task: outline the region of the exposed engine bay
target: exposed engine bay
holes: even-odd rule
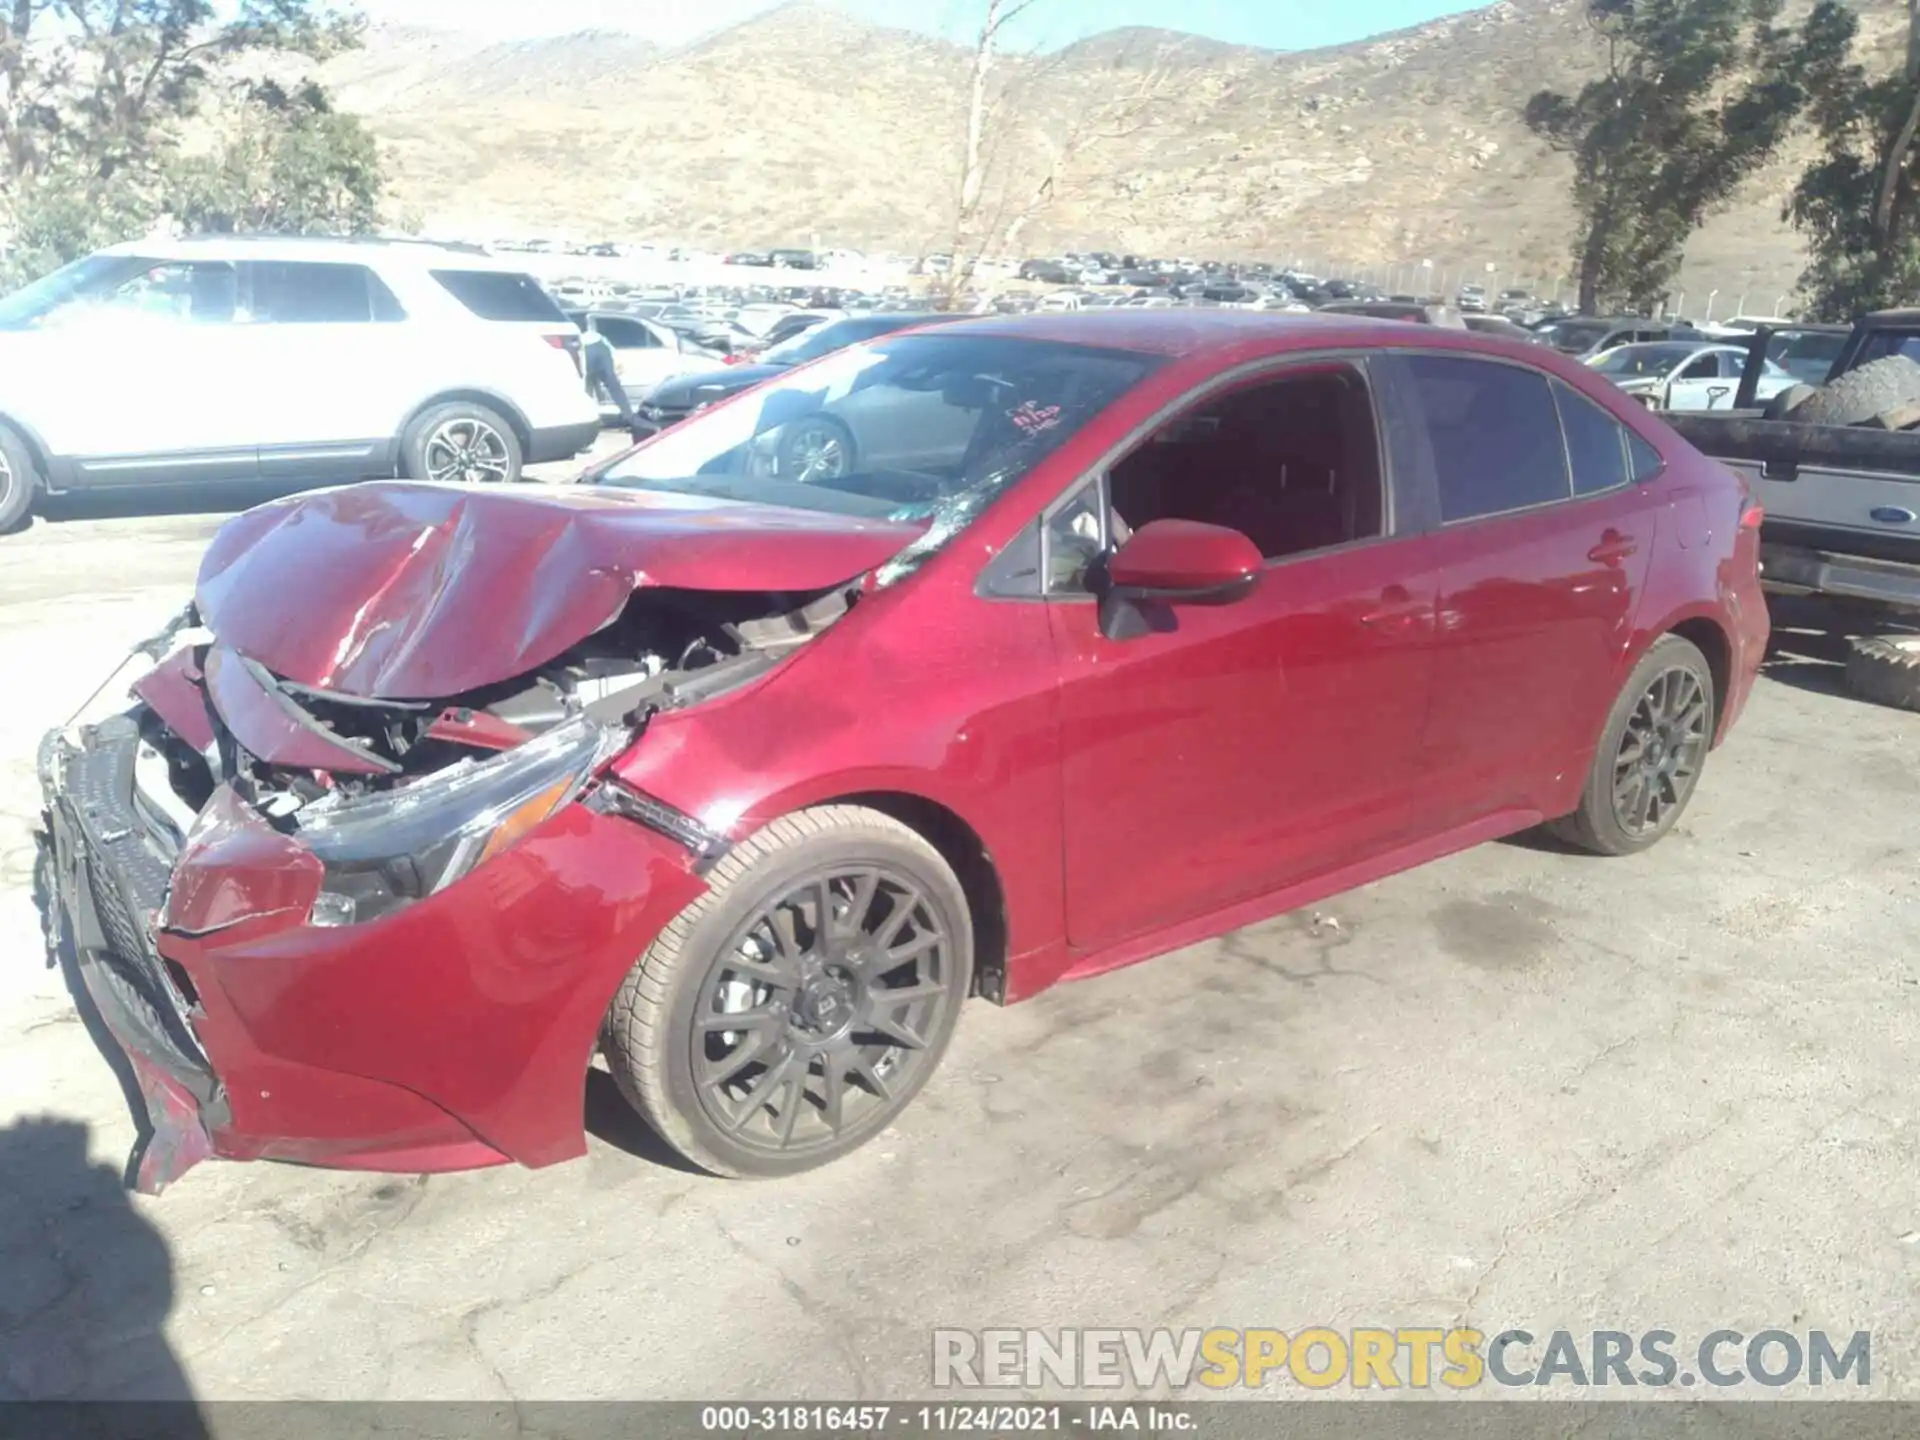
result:
[[[191,610],[142,650],[156,658],[164,653],[187,686],[134,685],[142,700],[141,790],[153,805],[161,765],[171,797],[156,797],[175,833],[183,835],[222,783],[283,829],[296,816],[311,817],[480,764],[564,728],[598,732],[603,746],[623,749],[654,714],[710,700],[756,678],[846,613],[859,594],[856,584],[810,594],[714,592],[654,588],[638,590],[608,624],[526,675],[435,701],[363,698],[296,684],[220,648]],[[276,730],[224,696],[264,697]],[[286,736],[284,747],[254,737]]]

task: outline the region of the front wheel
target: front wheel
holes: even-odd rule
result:
[[[972,979],[973,947],[968,901],[950,866],[921,835],[891,817],[859,806],[825,806],[781,818],[745,840],[714,868],[710,890],[664,929],[623,982],[604,1023],[603,1048],[621,1091],[654,1129],[688,1159],[712,1173],[732,1177],[773,1177],[811,1169],[850,1153],[890,1125],[934,1072],[948,1044]]]
[[[1695,790],[1711,744],[1717,702],[1711,670],[1702,652],[1684,637],[1668,634],[1655,643],[1633,670],[1616,701],[1597,749],[1578,810],[1549,826],[1561,839],[1595,853],[1617,857],[1649,848],[1672,830]]]
[[[522,449],[510,424],[490,407],[463,401],[434,406],[415,419],[402,438],[402,464],[408,478],[441,482],[510,483],[519,480],[523,463]]]

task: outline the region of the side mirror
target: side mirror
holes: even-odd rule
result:
[[[1098,585],[1100,629],[1109,640],[1125,640],[1175,628],[1171,607],[1181,605],[1224,605],[1243,599],[1257,587],[1265,558],[1249,538],[1233,529],[1195,521],[1161,520],[1145,524],[1106,560]]]
[[[1106,566],[1107,594],[1129,602],[1158,601],[1173,604],[1219,605],[1232,603],[1248,596],[1258,584],[1265,558],[1249,538],[1234,529],[1196,521],[1170,519],[1150,522],[1137,531],[1112,555]]]

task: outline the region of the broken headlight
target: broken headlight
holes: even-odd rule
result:
[[[581,719],[558,726],[492,760],[464,762],[416,783],[369,798],[318,803],[302,812],[297,836],[325,865],[325,880],[309,917],[314,925],[339,926],[377,919],[442,889],[518,841],[577,795],[595,770],[627,743],[625,733]]]

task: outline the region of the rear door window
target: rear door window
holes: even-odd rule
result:
[[[389,323],[405,318],[404,311],[385,283],[366,266],[336,263],[290,262],[250,262],[243,266],[250,286],[250,313],[255,324],[298,324]]]
[[[1571,498],[1572,486],[1559,414],[1546,375],[1517,365],[1457,356],[1412,355],[1404,357],[1405,390],[1418,409],[1431,448],[1443,522],[1450,523],[1504,513]]]
[[[566,316],[557,303],[532,276],[522,273],[467,269],[437,269],[430,272],[433,278],[471,313],[482,320],[501,322],[536,322],[565,325]]]

